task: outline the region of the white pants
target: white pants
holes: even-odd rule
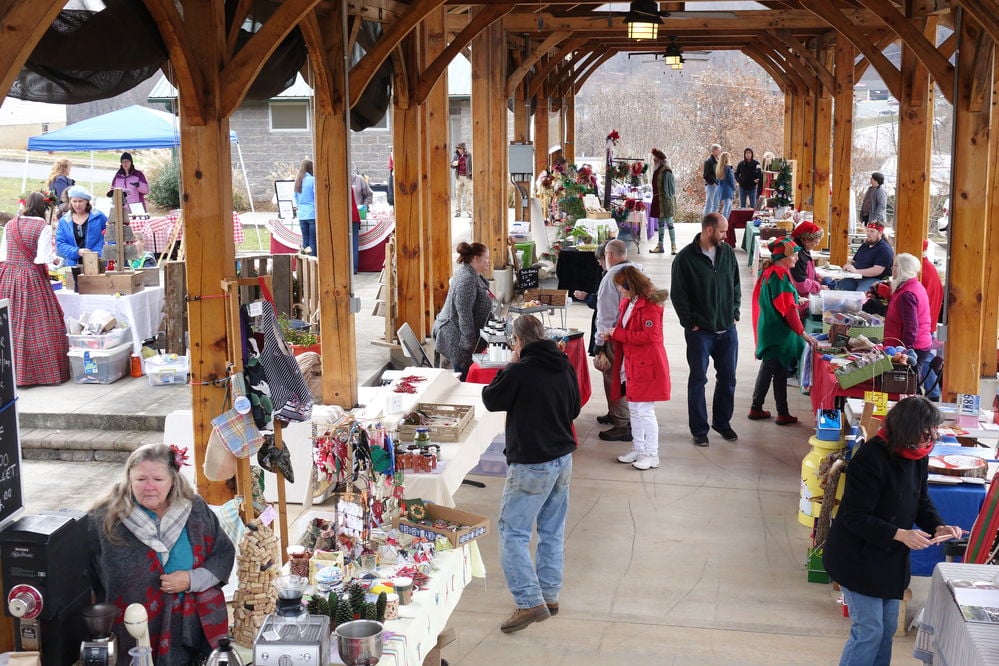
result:
[[[633,449],[638,452],[650,455],[658,456],[659,440],[659,428],[656,415],[654,402],[636,402],[628,401],[633,442]]]

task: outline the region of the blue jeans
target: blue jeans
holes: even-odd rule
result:
[[[353,272],[355,275],[358,271],[359,259],[359,247],[360,223],[352,223],[352,244],[353,266]]]
[[[859,280],[852,278],[846,278],[839,280],[835,289],[842,291],[858,291],[866,293],[869,288],[876,283],[882,280],[882,278],[871,277],[867,277]]]
[[[852,622],[850,635],[841,655],[839,666],[890,666],[893,636],[896,630],[899,606],[899,599],[884,599],[860,594],[843,587],[842,589]]]
[[[941,397],[941,389],[938,382],[937,373],[930,368],[930,364],[935,356],[931,350],[917,351],[917,368],[918,376],[922,381],[922,386],[920,387],[927,398],[933,401],[939,401]]]
[[[706,200],[704,210],[704,215],[718,210],[720,197],[720,188],[718,184],[709,184],[705,183],[705,192]]]
[[[713,360],[716,374],[716,379],[712,405],[712,426],[721,431],[729,427],[734,408],[734,397],[736,382],[736,370],[738,354],[738,338],[735,325],[722,333],[700,330],[694,331],[688,328],[684,331],[687,348],[687,359],[689,370],[687,393],[690,433],[695,436],[706,435],[709,429],[705,396],[708,362],[709,358]]]
[[[755,186],[750,189],[739,189],[740,208],[744,208],[748,207],[755,208],[757,200],[758,189]]]
[[[311,249],[307,252],[313,256],[317,255],[316,232],[316,223],[315,219],[300,219],[299,224],[302,236],[302,245],[303,249],[307,247]]]
[[[720,212],[727,220],[731,211],[733,203],[733,199],[730,196],[721,201],[721,207]]]
[[[567,512],[572,465],[572,453],[548,462],[537,464],[510,463],[502,496],[498,524],[501,563],[507,583],[518,608],[531,608],[541,604],[557,602],[562,583],[564,544],[564,530]],[[537,524],[538,541],[533,565],[530,550],[530,542],[535,523]]]

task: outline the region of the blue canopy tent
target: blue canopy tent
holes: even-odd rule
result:
[[[47,133],[28,138],[27,151],[64,151],[97,150],[127,150],[141,148],[175,148],[180,142],[178,119],[174,114],[134,105],[116,111],[87,119]],[[235,144],[248,195],[250,191],[243,158],[236,133],[230,129],[230,141]],[[22,190],[26,187],[28,156],[26,152],[24,178],[22,184]],[[252,196],[249,196],[251,210],[253,210]]]

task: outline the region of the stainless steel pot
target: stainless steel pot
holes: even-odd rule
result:
[[[348,666],[371,666],[377,663],[383,653],[383,624],[370,620],[356,620],[341,624],[335,630],[339,654],[344,663]]]

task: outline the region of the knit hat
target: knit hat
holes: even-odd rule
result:
[[[661,161],[665,161],[666,157],[664,153],[658,148],[653,148],[651,151],[651,155],[655,158]]]
[[[92,200],[92,196],[84,187],[77,185],[67,188],[67,196],[71,199],[73,198],[84,199],[88,201]]]
[[[768,247],[771,253],[771,260],[776,261],[789,257],[800,251],[801,247],[796,244],[791,238],[785,236],[773,240]]]
[[[797,238],[808,238],[812,237],[816,240],[822,236],[824,232],[822,228],[812,222],[806,220],[797,225],[792,233],[792,237]]]
[[[879,185],[883,185],[885,180],[884,175],[880,172],[872,172],[871,178],[879,183]]]
[[[129,152],[123,152],[120,157],[120,161],[126,160],[126,159],[134,163],[132,156]]]
[[[885,226],[882,222],[876,221],[871,221],[866,224],[866,228],[873,228],[879,231],[884,232]]]

